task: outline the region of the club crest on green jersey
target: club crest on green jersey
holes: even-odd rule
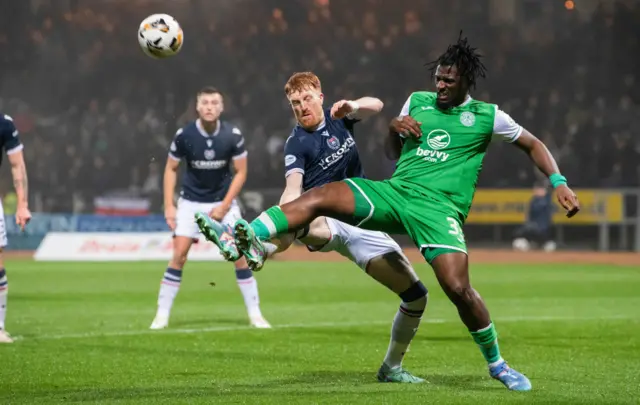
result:
[[[466,111],[460,115],[460,120],[461,124],[467,127],[470,127],[474,125],[476,120],[475,116],[472,112]]]

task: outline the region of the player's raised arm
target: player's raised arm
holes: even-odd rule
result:
[[[573,217],[580,209],[579,201],[576,195],[567,185],[567,180],[561,174],[556,161],[544,143],[528,131],[519,125],[507,114],[497,109],[494,124],[494,136],[498,136],[509,142],[511,142],[527,154],[537,167],[550,181],[555,190],[558,201],[567,211],[567,217]]]
[[[331,111],[331,119],[339,119],[346,118],[354,120],[363,120],[380,112],[384,105],[380,99],[373,97],[363,97],[356,100],[341,100],[333,104]]]

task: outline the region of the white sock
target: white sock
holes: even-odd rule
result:
[[[278,246],[270,242],[264,241],[263,240],[263,245],[265,248],[267,255],[266,253],[266,257],[271,257],[275,254],[278,249]]]
[[[271,238],[275,237],[278,233],[276,229],[276,226],[274,222],[267,212],[265,211],[260,214],[256,219],[257,221],[263,225],[269,233],[270,238]],[[272,207],[274,208],[281,209],[278,207]]]
[[[426,296],[411,302],[402,302],[394,318],[392,326],[390,343],[383,363],[392,368],[401,366],[404,356],[408,350],[410,344],[418,329],[422,315],[426,306],[427,299]]]
[[[174,300],[178,293],[181,280],[182,270],[180,269],[167,268],[164,274],[159,293],[158,300],[158,306],[157,313],[160,315],[169,316]]]
[[[8,289],[8,282],[5,269],[0,269],[0,330],[4,329],[5,325],[5,320],[7,307]]]
[[[237,284],[242,294],[249,317],[260,317],[262,316],[259,304],[259,297],[257,281],[253,276],[251,269],[236,269]]]

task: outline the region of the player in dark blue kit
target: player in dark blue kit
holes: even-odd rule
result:
[[[173,245],[173,255],[164,274],[159,293],[157,312],[150,329],[162,329],[167,327],[172,306],[179,289],[183,270],[191,245],[199,236],[199,230],[194,220],[194,213],[203,211],[218,221],[232,224],[242,217],[236,199],[246,181],[247,171],[247,153],[244,147],[244,139],[239,129],[230,123],[219,119],[223,109],[223,99],[221,93],[213,87],[206,87],[197,94],[197,110],[199,118],[178,131],[171,144],[164,175],[164,196],[165,216],[167,223],[174,234]],[[243,257],[235,262],[237,282],[244,299],[251,325],[258,328],[270,328],[269,323],[263,317],[260,309],[257,283]],[[182,159],[187,165],[182,182],[177,207],[174,203],[174,194],[177,181],[177,170]]]
[[[16,219],[16,224],[23,229],[32,217],[28,207],[28,182],[26,168],[23,153],[23,146],[19,138],[19,134],[11,117],[0,113],[0,148],[4,149],[8,156],[16,194],[17,198]],[[7,303],[8,287],[8,283],[3,258],[1,254],[2,250],[7,244],[6,230],[4,220],[4,214],[1,202],[0,203],[0,343],[12,343],[13,341],[9,334],[5,330],[5,323]],[[2,159],[0,154],[0,163]]]
[[[324,98],[319,78],[311,72],[295,73],[285,85],[285,92],[298,123],[285,143],[285,167],[286,187],[280,200],[280,206],[297,198],[306,190],[333,182],[364,175],[353,134],[357,122],[381,111],[383,104],[378,98],[364,97],[354,101],[342,100],[337,102],[329,109],[323,109]],[[286,250],[296,236],[313,251],[335,251],[351,260],[377,281],[400,296],[402,302],[393,322],[391,338],[386,355],[377,375],[380,382],[420,383],[425,381],[402,368],[402,361],[411,341],[415,335],[427,302],[427,291],[396,242],[384,233],[364,230],[331,218],[319,217],[310,224],[309,228],[271,241],[278,246],[278,251]],[[197,214],[198,224],[204,236],[217,245],[228,260],[235,260],[243,255],[253,269],[258,270],[262,267],[262,255],[255,254],[253,245],[247,245],[245,236],[251,229],[245,220],[237,220],[235,227],[235,240],[226,236],[234,231],[210,219],[204,214]],[[266,248],[264,240],[258,248]]]

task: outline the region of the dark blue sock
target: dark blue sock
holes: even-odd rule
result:
[[[182,271],[181,269],[176,269],[169,267],[168,267],[165,272],[163,278],[163,283],[171,285],[179,285],[181,281]]]
[[[0,330],[3,330],[5,321],[6,314],[6,310],[8,287],[8,280],[6,276],[6,271],[3,267],[0,270]]]
[[[251,270],[247,268],[243,268],[245,269],[236,269],[236,276],[237,280],[245,280],[251,278],[253,275]]]

